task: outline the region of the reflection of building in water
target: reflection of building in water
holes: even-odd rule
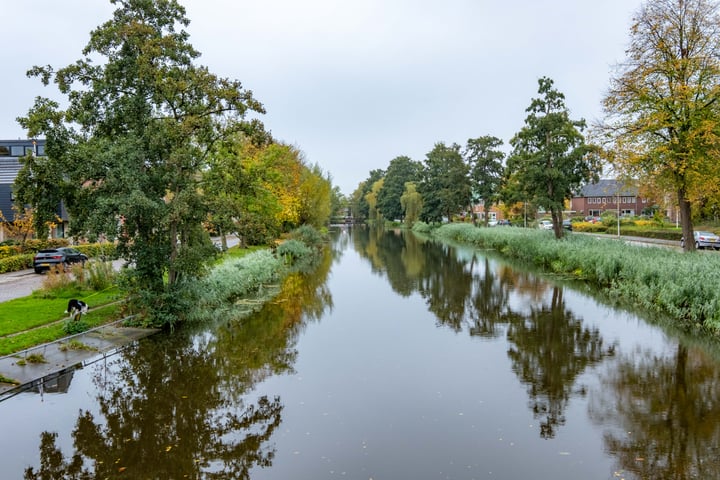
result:
[[[67,393],[74,374],[74,367],[66,370],[51,374],[47,376],[32,382],[32,386],[29,390],[40,394],[47,393]]]

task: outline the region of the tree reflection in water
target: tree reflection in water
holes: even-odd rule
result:
[[[527,387],[531,409],[535,418],[540,419],[540,434],[542,438],[554,438],[557,427],[565,423],[564,412],[568,405],[571,395],[586,395],[586,386],[575,386],[577,377],[589,367],[601,361],[604,357],[614,355],[614,346],[604,348],[602,339],[597,328],[589,329],[584,327],[581,319],[577,319],[565,306],[562,287],[554,286],[552,290],[552,298],[549,305],[543,304],[538,308],[533,306],[529,315],[524,316],[516,315],[509,325],[508,338],[514,345],[508,352],[512,362],[514,372]]]
[[[94,380],[98,388],[99,413],[80,412],[73,432],[74,452],[67,460],[57,446],[57,433],[45,432],[41,435],[39,468],[26,468],[25,480],[73,479],[158,478],[247,479],[252,468],[271,466],[275,451],[269,441],[281,422],[283,406],[280,398],[248,398],[248,392],[259,382],[271,375],[291,371],[296,356],[295,343],[306,321],[319,318],[333,303],[325,284],[333,256],[327,251],[313,275],[294,274],[285,279],[280,296],[249,317],[208,328],[204,325],[177,331],[171,335],[159,335],[138,343],[126,350],[106,368],[98,367]]]
[[[671,479],[675,480],[720,478],[720,374],[716,366],[718,359],[711,359],[700,348],[692,348],[680,343],[671,356],[647,351],[623,355],[617,359],[615,368],[609,368],[598,391],[593,393],[590,411],[592,418],[606,429],[604,439],[607,451],[617,459],[618,470],[632,473],[642,479]]]
[[[370,259],[375,271],[385,271],[394,290],[410,294],[406,287],[410,286],[426,299],[430,311],[435,314],[440,324],[458,332],[466,328],[470,335],[491,338],[504,334],[512,345],[508,352],[514,373],[527,388],[530,409],[540,422],[540,437],[552,439],[565,420],[564,412],[572,395],[585,395],[586,387],[576,385],[576,379],[589,367],[614,354],[615,346],[605,347],[598,329],[588,328],[566,308],[561,287],[524,272],[492,263],[489,258],[470,250],[462,254],[445,244],[429,241],[418,241],[413,234],[399,230],[388,232],[372,229],[356,237],[356,247],[361,254]],[[511,295],[522,305],[532,305],[525,311],[514,310]],[[403,244],[390,250],[381,247],[388,243]],[[388,255],[387,251],[398,252],[402,255]]]

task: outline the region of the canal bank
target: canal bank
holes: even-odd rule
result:
[[[0,383],[0,402],[19,393],[29,390],[38,389],[42,390],[44,384],[51,384],[64,374],[83,367],[116,352],[135,341],[158,332],[158,329],[125,327],[121,325],[128,319],[122,319],[109,324],[103,325],[75,335],[52,342],[40,345],[0,358],[0,375],[15,383]]]

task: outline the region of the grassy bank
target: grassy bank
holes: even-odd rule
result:
[[[0,303],[0,356],[11,354],[41,344],[61,339],[73,333],[105,324],[123,317],[126,313],[122,307],[125,295],[116,285],[117,275],[110,264],[95,262],[88,264],[85,269],[75,265],[71,274],[50,272],[45,275],[43,287],[29,296]],[[289,271],[311,265],[323,243],[323,238],[316,230],[300,227],[273,251],[267,247],[231,248],[213,266],[208,275],[192,282],[183,296],[188,305],[184,320],[205,320],[241,308],[253,310],[275,295],[280,281]],[[85,300],[92,310],[82,317],[82,325],[70,325],[64,312],[71,297]]]
[[[542,268],[549,272],[575,277],[604,290],[609,297],[669,316],[677,321],[680,327],[686,330],[704,329],[716,336],[720,335],[720,255],[705,252],[685,253],[662,248],[635,246],[621,242],[571,234],[558,242],[550,232],[518,228],[478,228],[468,224],[445,224],[432,232],[435,237],[495,250],[505,255]]]

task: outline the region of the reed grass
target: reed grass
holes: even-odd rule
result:
[[[571,276],[585,281],[602,289],[613,298],[631,303],[644,309],[668,315],[677,321],[683,329],[702,328],[720,336],[720,255],[707,252],[688,253],[657,247],[635,246],[622,241],[571,234],[557,241],[551,232],[517,228],[477,228],[471,224],[445,224],[433,232],[435,237],[496,250],[505,255],[540,267],[549,272]]]

